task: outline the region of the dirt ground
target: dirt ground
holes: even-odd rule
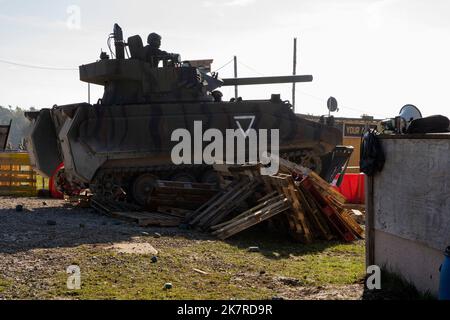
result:
[[[305,247],[281,239],[279,245],[271,239],[255,239],[253,234],[228,242],[218,241],[210,236],[192,231],[173,228],[146,228],[100,215],[91,210],[69,207],[64,201],[32,198],[2,198],[0,200],[0,299],[279,299],[360,299],[363,295],[363,242],[351,245],[333,244],[321,244],[311,247]],[[66,268],[71,265],[79,265],[82,273],[82,290],[71,291],[66,288],[67,278]],[[262,251],[250,254],[247,249],[256,244]],[[173,290],[162,289],[167,281],[173,284]],[[16,205],[23,205],[23,211],[17,212]]]

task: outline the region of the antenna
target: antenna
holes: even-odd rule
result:
[[[297,38],[294,38],[294,43],[293,62],[293,76],[296,76],[297,72]],[[296,84],[294,81],[292,91],[292,103],[294,111],[295,114],[296,104]]]
[[[234,56],[234,78],[236,79],[238,78],[237,63],[237,56]],[[239,96],[238,91],[238,85],[235,85],[235,99],[237,100]]]

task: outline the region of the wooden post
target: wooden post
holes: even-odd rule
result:
[[[238,77],[237,64],[237,56],[234,56],[234,78],[237,78]],[[238,92],[238,87],[239,86],[235,85],[235,99],[237,100],[239,95]]]
[[[297,38],[294,38],[294,44],[293,63],[293,75],[295,76],[297,73]],[[294,111],[295,113],[296,107],[296,84],[294,81],[292,91],[292,103]]]

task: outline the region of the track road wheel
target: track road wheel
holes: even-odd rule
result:
[[[142,174],[135,179],[133,183],[132,191],[133,197],[136,203],[143,206],[148,202],[150,195],[155,186],[158,179],[157,177],[151,174]]]
[[[174,175],[171,177],[171,181],[179,182],[194,183],[196,182],[196,178],[192,175],[190,173],[186,173],[182,172],[184,173],[179,173]]]
[[[203,183],[207,183],[212,184],[219,185],[220,181],[220,179],[218,173],[214,170],[208,170],[202,175],[201,182]]]

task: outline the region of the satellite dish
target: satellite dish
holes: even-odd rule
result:
[[[334,112],[338,111],[338,103],[335,97],[330,97],[327,102],[327,107],[330,112]]]
[[[421,113],[419,109],[415,106],[410,104],[403,106],[402,109],[400,111],[399,116],[403,118],[407,123],[408,124],[412,121],[414,120],[423,118]]]

